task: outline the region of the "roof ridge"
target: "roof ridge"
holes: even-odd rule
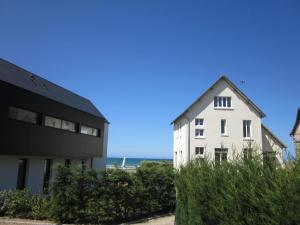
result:
[[[90,100],[86,98],[66,88],[61,86],[40,76],[30,71],[15,64],[2,58],[0,58],[0,60],[4,61],[4,62],[9,64],[19,69],[20,70],[25,71],[25,72],[30,74],[43,80],[43,81],[47,81],[45,82],[50,83],[55,86],[63,89],[75,95],[84,99],[88,100]]]
[[[0,58],[0,80],[33,93],[55,101],[68,106],[84,112],[97,117],[102,118],[108,122],[104,116],[90,100],[74,92],[46,79],[27,70],[21,67],[2,58]]]

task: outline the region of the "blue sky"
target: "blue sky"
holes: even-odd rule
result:
[[[159,0],[110,0],[68,1],[56,0],[46,1],[0,0],[0,57],[8,60],[92,100],[95,104],[107,117],[111,123],[109,137],[109,156],[172,158],[172,128],[169,123],[215,81],[221,74],[225,74],[235,83],[268,115],[263,122],[288,145],[288,150],[293,153],[293,144],[289,134],[295,121],[296,111],[300,104],[299,94],[300,80],[300,2],[287,0],[278,1],[258,0],[195,1]],[[243,86],[238,83],[242,80],[247,81]]]

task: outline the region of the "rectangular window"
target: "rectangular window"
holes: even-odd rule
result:
[[[215,97],[214,98],[214,107],[217,108],[231,108],[232,106],[232,104],[231,97],[217,96]]]
[[[15,187],[19,190],[21,190],[25,188],[27,172],[27,159],[19,159],[18,172],[17,183],[17,187]]]
[[[76,130],[76,124],[72,122],[68,121],[62,120],[62,129],[65,130],[73,132],[77,131]]]
[[[221,133],[222,135],[226,135],[227,134],[226,121],[227,120],[223,119],[221,121]]]
[[[195,121],[195,125],[198,126],[203,126],[204,124],[204,119],[198,119],[198,117]]]
[[[71,165],[71,159],[65,159],[65,165],[68,169]]]
[[[50,127],[61,129],[62,127],[62,120],[60,120],[60,119],[48,116],[46,116],[45,119],[45,126]]]
[[[243,137],[246,138],[251,138],[251,120],[244,120],[243,123]]]
[[[35,124],[39,123],[38,122],[38,115],[37,113],[22,109],[14,107],[10,107],[9,110],[9,118],[25,122]]]
[[[204,137],[204,129],[196,129],[195,132],[195,136],[198,137]]]
[[[93,136],[99,136],[99,133],[98,129],[89,127],[87,126],[81,126],[80,128],[80,132],[81,134],[85,134]]]
[[[195,150],[195,154],[198,155],[203,155],[204,153],[204,147],[196,147]]]
[[[227,161],[227,157],[228,149],[224,148],[216,148],[215,151],[215,163],[218,165],[222,164],[220,163],[226,161]]]
[[[46,159],[45,161],[44,172],[43,187],[43,189],[44,193],[48,193],[50,179],[51,177],[52,161],[51,159]]]

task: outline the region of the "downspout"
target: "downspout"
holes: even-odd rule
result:
[[[191,160],[190,155],[190,118],[186,116],[183,117],[186,118],[188,122],[188,164]]]

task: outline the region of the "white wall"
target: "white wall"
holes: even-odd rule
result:
[[[5,156],[0,156],[0,190],[10,189],[11,188],[15,188],[17,184],[18,166],[18,159],[17,157]]]
[[[283,163],[283,148],[273,137],[268,131],[263,128],[262,130],[262,134],[263,140],[262,138],[263,144],[263,151],[265,152],[269,152],[274,151],[276,154],[276,158],[279,165],[282,165]]]
[[[19,159],[23,158],[27,158],[27,169],[26,180],[25,184],[26,188],[30,190],[31,192],[36,193],[42,192],[44,175],[45,159],[47,158],[41,157],[15,156],[0,156],[0,190],[11,190],[16,189],[18,173],[18,165]],[[52,163],[51,180],[55,177],[54,167],[59,164],[64,165],[66,159],[56,158],[52,159]],[[71,159],[72,165],[81,164],[81,159]],[[90,169],[91,163],[91,158],[86,159],[86,167]]]
[[[254,109],[241,98],[225,81],[222,80],[206,93],[201,100],[189,109],[185,116],[189,118],[190,122],[190,157],[191,159],[195,158],[195,147],[205,147],[204,153],[210,160],[214,160],[214,156],[215,148],[219,148],[222,146],[228,149],[228,159],[231,160],[234,154],[242,154],[243,148],[247,147],[248,143],[243,137],[243,120],[252,120],[252,138],[260,150],[262,146],[261,118]],[[188,160],[187,158],[188,152],[188,145],[183,143],[187,142],[188,130],[185,133],[181,140],[177,139],[178,125],[187,119],[179,119],[174,126],[174,153],[183,147],[185,151],[182,158],[178,157],[177,161],[183,160],[185,164]],[[233,109],[214,109],[214,96],[228,96],[232,98],[232,105]],[[204,126],[205,138],[195,138],[195,118],[204,118]],[[221,136],[221,120],[226,118],[227,126],[227,132],[228,136],[225,137]]]
[[[183,118],[178,121],[178,122],[174,124],[174,136],[173,143],[174,147],[173,156],[173,163],[175,168],[178,168],[185,165],[188,161],[188,153],[187,149],[188,145],[188,138],[187,140],[188,134],[188,122],[186,118]]]

